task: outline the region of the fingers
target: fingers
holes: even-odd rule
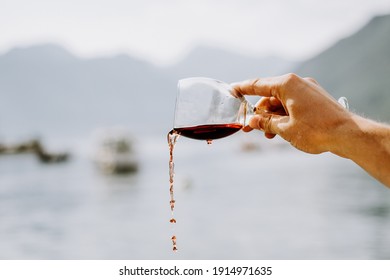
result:
[[[246,126],[245,126],[241,129],[245,132],[249,132],[253,130],[253,128],[252,128],[248,125]]]
[[[268,138],[272,138],[277,134],[281,135],[279,134],[283,133],[283,124],[287,123],[289,120],[289,116],[285,116],[266,113],[264,112],[263,112],[259,114],[252,117],[249,122],[249,126],[253,129],[257,129],[262,130],[265,132],[265,136]]]
[[[266,138],[271,139],[273,139],[276,135],[276,134],[265,132],[264,134]],[[253,130],[253,128],[248,125],[249,126],[245,126],[242,130],[245,132],[249,132]]]
[[[244,82],[233,83],[232,85],[234,93],[234,94],[239,95],[255,95],[269,97],[273,96],[277,91],[273,90],[278,86],[279,82],[279,77],[274,77],[276,78],[261,78],[243,81]]]
[[[303,79],[309,82],[314,84],[319,85],[319,83],[314,79],[310,77],[307,77],[303,78]]]
[[[256,105],[256,112],[263,112],[261,111],[276,113],[274,114],[286,115],[283,105],[281,102],[281,101],[274,97],[264,97],[260,99]]]
[[[276,135],[277,134],[270,133],[266,133],[268,132],[264,133],[265,137],[269,139],[273,139]]]
[[[255,107],[256,107],[256,111],[258,115],[264,114],[269,114],[269,115],[273,114],[282,116],[286,116],[287,115],[282,104],[277,98],[273,97],[264,97],[258,101]],[[249,132],[253,130],[255,128],[260,129],[262,128],[252,127],[249,124],[241,129],[245,132]],[[274,138],[276,134],[272,133],[265,132],[265,137],[270,139]]]
[[[294,87],[303,82],[307,82],[313,84],[318,85],[318,82],[314,79],[310,77],[302,78],[297,75],[293,73],[288,74],[276,77],[261,78],[253,79],[235,83],[232,84],[233,90],[233,95],[241,96],[246,95],[256,95],[266,97],[274,97],[282,101],[286,91],[291,90],[291,86]]]

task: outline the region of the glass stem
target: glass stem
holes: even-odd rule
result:
[[[243,126],[247,126],[249,124],[249,120],[255,113],[255,107],[243,97],[241,97],[242,105],[243,114],[242,115],[243,118],[242,122]]]

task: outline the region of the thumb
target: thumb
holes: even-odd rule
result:
[[[254,129],[258,129],[264,131],[265,133],[278,134],[282,133],[283,131],[281,124],[288,122],[289,118],[289,116],[285,116],[272,114],[264,112],[260,112],[252,117],[249,121],[249,126]]]

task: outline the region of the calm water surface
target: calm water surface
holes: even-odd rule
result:
[[[372,179],[350,161],[329,154],[317,155],[307,155],[274,141],[261,142],[261,148],[250,152],[241,150],[241,145],[246,136],[238,135],[216,141],[210,146],[202,142],[180,138],[175,149],[176,176],[175,193],[176,202],[175,215],[178,222],[173,229],[170,223],[168,161],[168,148],[165,134],[144,139],[136,143],[137,153],[140,163],[140,172],[126,176],[109,176],[101,174],[91,162],[87,142],[72,141],[73,155],[69,162],[56,165],[43,165],[30,155],[0,156],[0,259],[390,259],[390,191]],[[179,252],[172,253],[170,237],[176,232]]]

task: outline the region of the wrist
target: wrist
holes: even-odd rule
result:
[[[390,187],[390,126],[366,119],[352,114],[349,120],[342,126],[339,129],[338,135],[339,135],[333,143],[334,144],[330,150],[334,154],[350,159],[360,166],[373,176],[386,185]]]
[[[354,159],[356,155],[358,155],[362,148],[366,146],[367,141],[373,141],[373,139],[370,139],[370,131],[372,128],[370,121],[357,115],[351,113],[348,118],[346,118],[344,122],[336,128],[332,136],[333,141],[331,141],[330,152],[342,157],[350,159]]]

